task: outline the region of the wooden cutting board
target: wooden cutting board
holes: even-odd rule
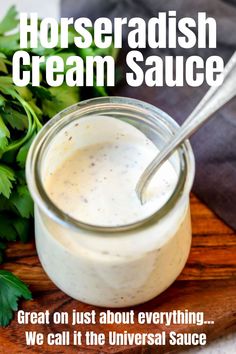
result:
[[[194,196],[191,196],[191,205],[193,229],[193,241],[190,255],[186,266],[182,273],[174,284],[162,294],[148,303],[134,308],[136,314],[140,311],[170,311],[176,309],[194,311],[204,311],[207,319],[216,321],[214,325],[206,325],[202,327],[182,325],[167,327],[156,325],[111,325],[107,326],[95,325],[80,326],[78,330],[91,330],[108,333],[110,330],[138,332],[159,332],[163,330],[181,332],[207,332],[208,342],[229,332],[236,330],[236,234],[218,218]],[[66,311],[71,312],[73,308],[79,311],[90,311],[93,307],[73,300],[57,289],[48,278],[41,267],[36,253],[34,243],[26,244],[12,244],[7,252],[7,261],[4,265],[4,269],[12,271],[28,284],[33,292],[34,301],[22,302],[21,307],[26,311],[44,311],[48,309],[52,311]],[[20,354],[25,353],[134,353],[157,353],[157,348],[129,347],[118,346],[114,347],[106,345],[102,348],[96,347],[79,347],[72,346],[66,347],[60,346],[52,347],[45,345],[38,347],[26,347],[24,334],[24,330],[34,330],[45,333],[54,332],[60,332],[64,330],[75,330],[67,325],[18,325],[14,319],[9,327],[0,330],[0,353]],[[176,352],[182,348],[165,346],[166,347],[158,347],[158,353],[164,353]],[[98,314],[103,309],[95,308]]]

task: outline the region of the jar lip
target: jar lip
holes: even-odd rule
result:
[[[28,153],[26,164],[26,178],[28,187],[35,203],[42,210],[52,219],[63,226],[76,229],[81,228],[97,232],[118,232],[131,230],[149,223],[155,223],[167,214],[177,202],[180,196],[185,193],[189,193],[192,186],[195,169],[194,157],[191,146],[187,139],[177,150],[180,163],[180,171],[178,181],[172,194],[161,208],[145,218],[129,224],[114,226],[103,226],[85,223],[72,217],[57,207],[49,197],[43,186],[39,173],[40,158],[42,158],[42,148],[51,133],[55,132],[56,127],[59,129],[58,132],[73,120],[66,122],[65,117],[79,111],[82,118],[84,113],[88,113],[96,108],[98,109],[104,107],[114,108],[115,107],[136,109],[145,111],[161,118],[173,134],[179,126],[168,114],[156,107],[148,103],[136,99],[116,96],[94,98],[82,101],[71,106],[60,112],[47,122],[37,135],[32,144]]]

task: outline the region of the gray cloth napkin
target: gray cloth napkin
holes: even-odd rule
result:
[[[196,176],[193,188],[194,193],[228,224],[236,230],[236,100],[234,99],[214,116],[215,118],[210,121],[195,134],[191,139],[196,161]],[[156,15],[160,11],[176,10],[179,17],[189,16],[196,17],[198,11],[206,11],[208,15],[216,18],[218,31],[217,35],[218,41],[218,48],[214,50],[204,49],[200,51],[196,48],[183,52],[183,56],[196,54],[206,57],[212,54],[222,55],[226,62],[236,48],[236,0],[221,1],[215,0],[208,1],[204,0],[193,1],[187,0],[174,0],[170,1],[162,0],[89,0],[62,0],[62,15],[78,17],[85,16],[93,19],[104,16],[111,17],[132,17],[139,16],[147,19]],[[137,98],[153,104],[170,114],[173,118],[182,123],[207,90],[207,87],[194,88],[186,86],[182,88],[151,88],[145,87],[133,88],[129,87],[123,82],[114,90],[114,94]],[[169,51],[158,50],[147,50],[145,54],[167,55]],[[171,51],[171,55],[181,55],[181,50],[177,48],[175,52]],[[120,61],[122,65],[122,53]]]

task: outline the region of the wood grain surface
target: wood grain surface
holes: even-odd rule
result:
[[[59,332],[66,330],[91,330],[107,334],[111,329],[120,332],[127,330],[134,332],[151,332],[155,333],[164,330],[168,333],[172,330],[179,332],[205,332],[209,342],[217,337],[236,330],[236,234],[195,197],[191,195],[191,206],[193,230],[193,239],[191,251],[187,264],[176,282],[161,295],[149,302],[140,306],[134,307],[136,317],[138,311],[170,311],[176,309],[194,311],[204,311],[207,320],[214,320],[214,325],[204,325],[204,327],[188,325],[180,325],[167,327],[159,325],[109,325],[103,326],[99,324],[82,326],[73,328],[68,325],[18,325],[14,319],[9,327],[0,329],[0,353],[20,354],[25,353],[144,353],[170,353],[180,351],[181,347],[172,347],[168,345],[160,347],[140,347],[112,346],[97,347],[55,346],[51,347],[47,345],[36,347],[26,347],[25,342],[25,330],[35,330],[42,333]],[[34,301],[22,302],[20,307],[27,311],[44,311],[48,309],[52,311],[66,311],[71,312],[73,308],[79,311],[90,311],[94,307],[75,301],[57,289],[48,278],[42,269],[36,254],[34,242],[27,244],[12,244],[7,251],[7,261],[4,265],[4,269],[12,271],[28,284],[33,292]],[[104,310],[95,307],[97,313]]]

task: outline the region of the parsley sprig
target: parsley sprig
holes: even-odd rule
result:
[[[26,285],[17,277],[11,273],[5,270],[1,270],[0,275],[0,302],[1,306],[0,315],[0,324],[5,327],[13,317],[13,311],[16,311],[18,308],[18,301],[19,297],[23,297],[26,301],[32,298],[31,293]]]
[[[9,242],[16,241],[26,242],[32,232],[33,203],[26,185],[25,176],[25,163],[28,151],[32,141],[45,122],[61,110],[77,102],[82,98],[106,95],[105,87],[94,87],[90,90],[83,88],[62,86],[51,88],[47,86],[45,78],[45,67],[41,66],[41,87],[15,87],[12,81],[12,55],[19,49],[18,14],[14,6],[12,6],[0,23],[0,263],[4,262],[4,252]],[[13,317],[13,311],[17,310],[19,298],[30,299],[31,293],[25,284],[17,277],[6,270],[0,269],[0,325],[6,326]],[[113,46],[102,51],[94,45],[87,49],[79,49],[74,46],[73,39],[76,34],[73,28],[69,29],[69,49],[58,48],[50,49],[39,48],[27,51],[32,55],[43,55],[47,57],[57,54],[65,59],[71,55],[78,55],[84,58],[88,55],[111,55],[116,58],[117,52]],[[69,69],[65,65],[65,72]]]

